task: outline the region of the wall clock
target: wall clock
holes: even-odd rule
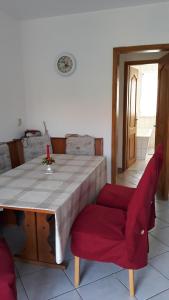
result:
[[[74,56],[72,54],[68,53],[63,53],[59,55],[56,60],[56,67],[59,74],[66,76],[72,74],[74,71],[76,66],[76,62]]]

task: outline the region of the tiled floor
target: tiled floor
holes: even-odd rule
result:
[[[128,275],[127,271],[120,268],[114,264],[90,262],[83,260],[81,264],[81,283],[78,289],[75,289],[73,285],[73,258],[68,246],[66,257],[68,262],[68,268],[64,271],[56,269],[52,269],[25,264],[20,262],[16,262],[17,285],[18,295],[18,300],[45,300],[49,299],[62,300],[126,300],[133,299],[129,297],[128,284]],[[148,266],[135,272],[135,277],[136,295],[134,299],[143,300],[147,299],[158,300],[169,300],[169,202],[156,201],[157,211],[157,217],[156,228],[150,232],[149,237],[150,244],[149,261]],[[137,165],[133,166],[124,173],[119,175],[118,182],[125,185],[134,186],[136,185],[144,169],[145,164],[137,161]]]

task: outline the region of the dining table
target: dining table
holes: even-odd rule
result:
[[[75,219],[85,206],[95,201],[99,192],[106,182],[106,158],[102,156],[70,155],[64,154],[53,154],[51,155],[55,162],[52,165],[52,171],[48,172],[46,165],[41,164],[45,155],[40,156],[4,173],[0,177],[0,207],[2,210],[0,214],[4,214],[4,219],[6,223],[20,226],[17,221],[17,215],[19,211],[24,215],[22,225],[26,237],[24,246],[19,257],[25,261],[57,266],[64,267],[64,261],[65,251],[70,235],[72,225]],[[54,248],[49,241],[49,237],[52,231],[54,234]]]

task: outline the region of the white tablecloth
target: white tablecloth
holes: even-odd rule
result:
[[[7,172],[0,176],[0,206],[5,208],[6,207],[16,208],[20,209],[29,208],[33,209],[38,212],[38,210],[43,210],[47,213],[52,211],[55,215],[55,238],[56,260],[57,264],[63,262],[66,244],[70,233],[71,226],[79,212],[89,203],[93,202],[101,188],[102,188],[106,181],[106,162],[104,157],[100,156],[90,156],[60,155],[51,154],[55,161],[55,163],[51,166],[55,169],[53,174],[45,174],[45,166],[41,164],[43,156],[34,159],[18,167]]]

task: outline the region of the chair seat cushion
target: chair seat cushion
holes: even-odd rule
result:
[[[114,184],[109,184],[107,183],[101,190],[97,198],[97,204],[105,206],[114,208],[118,208],[122,209],[127,210],[129,202],[135,190],[135,188],[128,187]]]
[[[119,209],[106,207],[99,205],[88,205],[79,215],[75,221],[72,227],[72,232],[71,247],[72,253],[76,256],[86,259],[98,261],[103,262],[111,262],[116,264],[123,268],[134,269],[138,269],[143,267],[147,264],[147,260],[145,259],[145,255],[142,255],[144,249],[140,246],[138,250],[137,256],[131,259],[128,253],[126,242],[125,232],[126,222],[126,211]]]
[[[125,240],[125,232],[126,214],[124,211],[117,209],[109,208],[97,205],[89,205],[80,213],[75,222],[72,228],[72,241],[71,246],[73,254],[80,257],[88,259],[93,259],[97,261],[115,262],[116,258],[118,259],[118,255],[121,257],[124,249]]]
[[[0,239],[0,299],[5,300],[17,300],[16,285],[15,276],[15,272],[13,260],[12,256],[8,247],[4,239]]]

